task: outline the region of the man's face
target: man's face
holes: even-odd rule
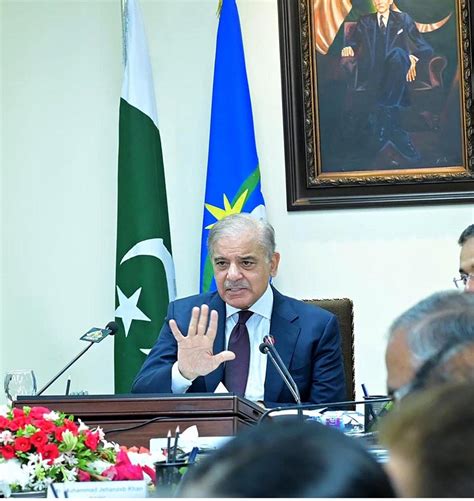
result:
[[[262,246],[257,243],[254,232],[247,232],[236,237],[223,237],[215,243],[212,261],[218,292],[221,298],[228,304],[239,309],[246,309],[252,306],[263,294],[267,288],[270,277],[276,275],[280,257],[278,253],[273,254],[272,259],[268,261],[267,255]]]
[[[461,275],[474,275],[474,238],[469,238],[461,247],[460,259],[460,263],[459,270]],[[465,286],[465,291],[470,292],[474,292],[474,279],[468,279]]]
[[[387,389],[390,394],[409,383],[413,378],[415,373],[415,369],[412,361],[412,357],[409,348],[405,331],[399,330],[394,332],[387,346],[385,355],[387,374]]]
[[[383,14],[389,10],[393,2],[393,0],[373,0],[374,5],[378,13]]]

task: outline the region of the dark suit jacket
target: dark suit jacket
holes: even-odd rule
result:
[[[430,57],[433,53],[433,49],[424,39],[413,20],[407,13],[401,12],[391,11],[389,17],[387,28],[387,33],[385,39],[385,52],[386,54],[395,49],[401,49],[408,55],[412,54],[419,59]],[[346,40],[346,45],[351,46],[354,50],[357,58],[359,69],[359,81],[367,79],[370,80],[376,63],[376,44],[378,25],[377,14],[373,13],[360,18],[354,31],[350,39]]]
[[[322,309],[285,296],[274,289],[274,301],[269,333],[275,338],[275,346],[298,386],[303,402],[320,403],[346,400],[346,395],[343,363],[340,348],[340,339],[337,320],[334,315]],[[168,325],[168,319],[175,319],[181,332],[186,334],[191,314],[192,307],[207,304],[218,312],[218,329],[214,345],[214,354],[225,349],[225,325],[226,311],[225,304],[217,293],[207,293],[178,300],[170,303],[166,320],[158,338],[133,384],[132,393],[171,393],[171,368],[177,358],[177,344]],[[272,363],[268,360],[266,373],[264,399],[268,406],[284,403],[294,403],[292,397]],[[222,365],[206,376],[196,378],[187,392],[213,392],[224,377],[224,366]]]

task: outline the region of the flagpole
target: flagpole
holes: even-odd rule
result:
[[[127,51],[126,40],[127,26],[127,22],[125,14],[126,4],[128,0],[121,0],[121,8],[122,30],[122,48],[123,66],[125,67],[127,60]]]

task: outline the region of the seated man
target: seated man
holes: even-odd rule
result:
[[[459,238],[458,243],[461,247],[459,270],[460,274],[460,278],[454,280],[457,287],[463,289],[467,292],[474,292],[474,224],[471,224],[462,232]]]
[[[277,350],[298,386],[302,401],[313,403],[320,403],[345,400],[346,395],[338,326],[336,317],[325,310],[282,295],[268,282],[277,272],[280,256],[275,250],[274,230],[266,221],[258,220],[247,214],[237,214],[218,221],[209,232],[208,250],[213,266],[218,291],[197,295],[172,302],[169,306],[167,318],[156,342],[133,384],[132,391],[136,393],[159,393],[214,392],[221,382],[230,391],[254,401],[264,401],[267,406],[295,401],[276,370],[259,350],[259,346],[266,335],[272,336]]]
[[[371,96],[370,102],[375,106],[370,121],[375,123],[375,144],[380,150],[389,140],[405,158],[416,161],[420,156],[411,142],[409,134],[400,126],[400,109],[409,106],[408,83],[416,80],[416,68],[418,61],[422,58],[426,59],[433,54],[433,49],[424,39],[412,18],[407,13],[391,10],[393,0],[372,0],[377,12],[363,16],[359,20],[353,34],[347,42],[347,46],[343,48],[341,54],[343,58],[356,57],[358,69],[358,80],[363,82],[364,88]]]

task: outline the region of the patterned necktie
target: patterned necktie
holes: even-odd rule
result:
[[[250,359],[250,346],[248,330],[246,326],[247,321],[254,312],[246,310],[239,311],[239,318],[237,323],[232,330],[229,340],[228,349],[236,354],[236,359],[226,362],[224,378],[224,384],[228,390],[240,396],[244,396],[247,383]]]
[[[379,23],[380,29],[383,35],[385,35],[386,31],[386,26],[384,22],[384,19],[381,15],[380,17],[380,21]]]

